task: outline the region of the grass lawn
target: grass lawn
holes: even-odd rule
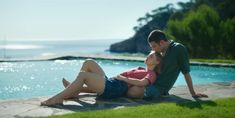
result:
[[[224,98],[226,99],[221,99],[210,101],[199,101],[195,102],[177,103],[158,103],[133,107],[124,108],[115,110],[111,109],[107,110],[101,110],[93,111],[79,112],[65,115],[57,116],[52,116],[48,118],[75,118],[73,117],[80,118],[158,118],[176,118],[174,117],[181,118],[185,117],[188,118],[235,118],[235,98]]]

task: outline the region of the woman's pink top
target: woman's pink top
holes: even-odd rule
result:
[[[149,82],[149,84],[153,84],[155,82],[156,78],[156,73],[152,70],[148,70],[142,67],[138,67],[127,71],[120,74],[121,75],[125,77],[140,79],[143,79],[144,78],[148,80]]]

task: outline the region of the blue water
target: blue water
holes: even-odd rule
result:
[[[58,60],[54,61],[45,61],[23,62],[0,62],[0,99],[23,98],[27,98],[39,96],[44,96],[53,95],[57,93],[63,89],[63,86],[61,80],[64,77],[71,81],[73,81],[77,75],[82,64],[85,60]],[[193,79],[193,83],[198,85],[199,84],[206,84],[216,82],[228,82],[235,81],[235,68],[215,67],[195,66],[191,66],[191,74]],[[102,67],[106,73],[106,75],[110,77],[116,75],[121,72],[134,67],[139,66],[143,66],[145,65],[141,62],[118,61],[106,60],[96,60]],[[175,86],[182,85],[187,85],[183,78],[182,73],[176,82]]]
[[[36,58],[43,57],[60,55],[75,54],[109,54],[108,50],[110,45],[115,42],[117,42],[120,40],[76,40],[72,41],[7,41],[9,42],[0,41],[0,59],[13,59]]]
[[[44,61],[22,62],[0,62],[0,99],[23,98],[27,98],[39,96],[45,96],[52,95],[62,90],[63,88],[61,80],[64,77],[71,81],[73,81],[77,75],[82,63],[85,60],[57,60],[55,61]],[[43,57],[60,55],[81,54],[108,54],[115,55],[107,51],[111,43],[118,42],[118,40],[81,40],[79,41],[14,41],[0,41],[0,59],[11,59],[38,58]],[[214,82],[226,82],[235,81],[235,69],[231,68],[224,68],[197,66],[191,66],[191,73],[193,80],[194,84],[206,84]],[[138,66],[144,66],[144,64],[140,62],[136,62],[103,60],[99,60],[98,62],[103,68],[107,75],[110,77],[128,69]],[[175,86],[182,85],[186,85],[186,84],[181,73],[178,79],[175,84]]]

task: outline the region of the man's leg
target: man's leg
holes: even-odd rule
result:
[[[149,86],[145,86],[144,91],[144,99],[149,100],[151,100],[153,98],[160,97],[161,94],[160,93],[158,89],[153,85],[147,85]]]

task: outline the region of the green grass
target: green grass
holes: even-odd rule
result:
[[[219,59],[191,59],[190,61],[204,62],[215,63],[222,63],[235,64],[235,60],[231,60]]]
[[[75,118],[73,117],[80,118],[157,118],[155,117],[162,118],[185,118],[183,117],[190,118],[234,118],[235,116],[235,98],[228,98],[224,99],[220,99],[211,101],[185,102],[187,103],[154,103],[156,104],[147,105],[132,107],[125,108],[114,110],[111,109],[107,110],[102,110],[92,111],[80,112],[69,114],[58,116],[52,116],[49,118]]]

